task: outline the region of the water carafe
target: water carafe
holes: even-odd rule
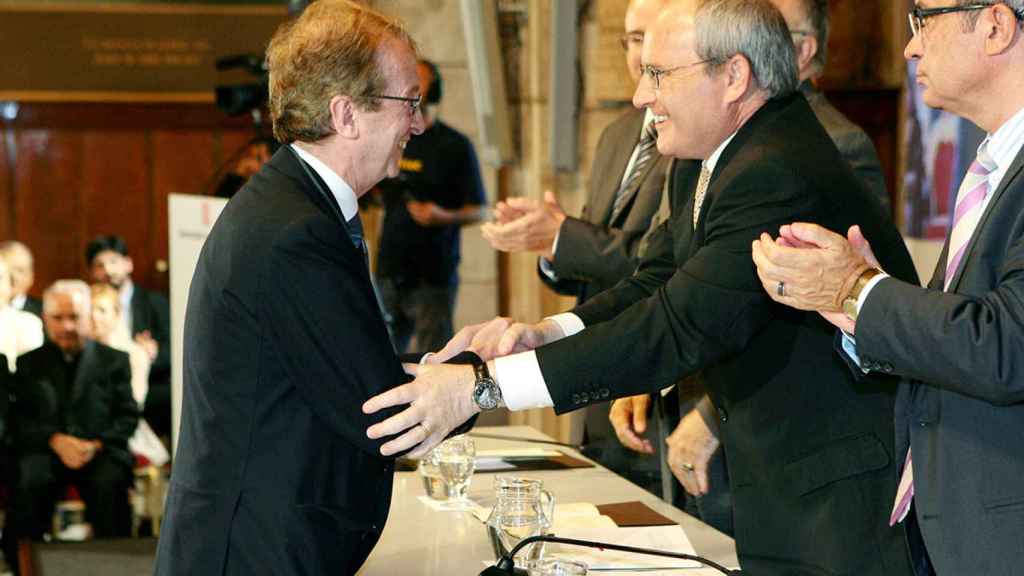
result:
[[[542,488],[542,482],[538,480],[506,476],[497,476],[494,482],[496,497],[496,503],[487,521],[487,530],[496,559],[506,555],[524,538],[545,534],[552,524],[554,512],[554,497]],[[528,548],[520,558],[525,560],[538,561],[543,557],[544,543],[535,543]]]

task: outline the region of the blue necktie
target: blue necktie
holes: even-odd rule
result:
[[[363,254],[364,260],[368,266],[368,252],[364,236],[364,230],[358,211],[352,218],[346,221],[346,226],[352,241],[356,248]]]

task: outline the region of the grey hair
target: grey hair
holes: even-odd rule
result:
[[[72,297],[79,296],[83,306],[82,313],[88,313],[91,307],[91,290],[88,284],[81,280],[75,279],[62,279],[55,282],[46,289],[43,294],[43,299],[44,311],[49,307],[48,304],[56,295],[68,295]]]
[[[980,3],[992,5],[1003,4],[1007,6],[1017,14],[1018,22],[1018,26],[1024,25],[1024,0],[980,0]],[[965,32],[973,31],[980,16],[980,11],[975,10],[961,14],[964,24],[963,28]],[[979,0],[958,0],[956,5],[964,5],[974,3],[979,3]]]
[[[753,75],[758,87],[765,91],[769,99],[785,96],[797,89],[798,79],[795,50],[787,25],[781,14],[769,0],[704,0],[698,8],[695,17],[695,51],[700,59],[709,61],[708,74],[714,73],[734,55],[741,54],[750,62]]]

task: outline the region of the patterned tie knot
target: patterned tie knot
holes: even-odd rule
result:
[[[987,151],[988,140],[986,140],[979,148],[977,157],[970,167],[969,172],[978,176],[987,176],[998,168],[996,164]]]

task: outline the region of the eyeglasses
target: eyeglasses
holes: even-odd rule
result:
[[[629,50],[631,45],[642,45],[644,38],[644,32],[635,31],[633,32],[628,32],[624,34],[619,38],[619,42],[623,50]]]
[[[929,8],[916,7],[908,14],[908,18],[911,29],[914,36],[918,36],[924,28],[926,19],[937,15],[982,10],[1000,4],[1000,2],[994,3],[975,3],[956,6]],[[1024,19],[1024,10],[1020,10],[1009,7],[1018,20]]]
[[[368,98],[401,101],[407,103],[410,115],[414,116],[421,109],[422,101],[422,96],[412,97],[408,97],[384,95],[369,95]]]
[[[714,61],[716,59],[708,59],[688,64],[682,65],[667,69],[663,69],[650,65],[642,65],[640,69],[643,76],[649,77],[653,82],[655,90],[660,90],[660,86],[662,79],[678,71],[691,68]]]

